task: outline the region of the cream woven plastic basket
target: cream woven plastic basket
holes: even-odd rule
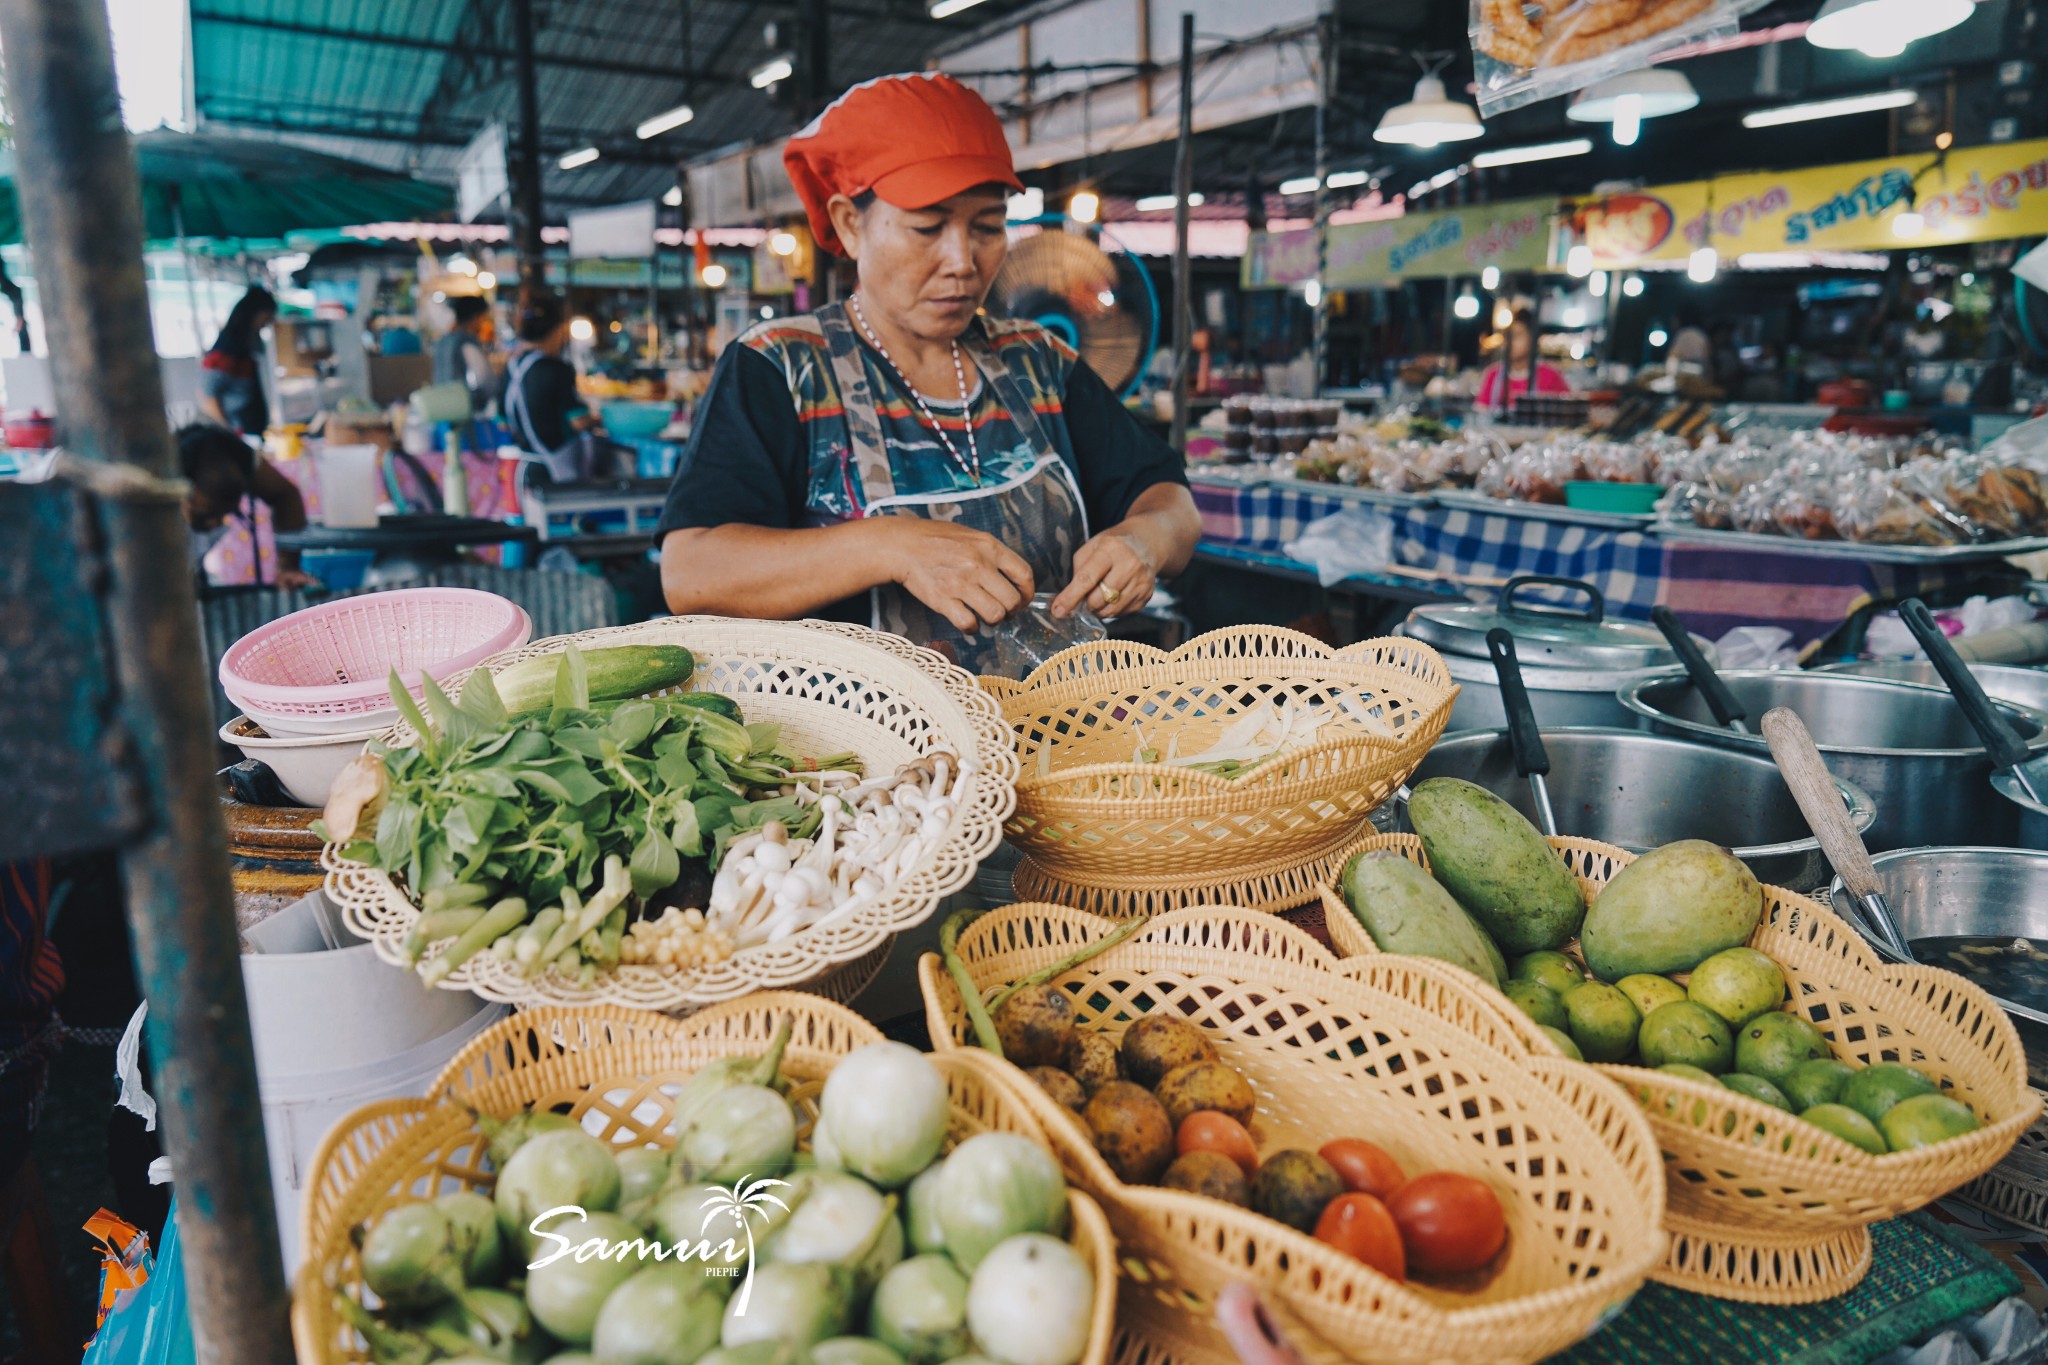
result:
[[[1175,1362],[1235,1362],[1210,1317],[1215,1295],[1232,1280],[1250,1280],[1300,1328],[1293,1343],[1312,1359],[1458,1363],[1535,1361],[1577,1341],[1623,1304],[1664,1256],[1663,1182],[1647,1121],[1625,1093],[1581,1067],[1530,1051],[1459,973],[1423,959],[1382,957],[1379,970],[1341,979],[1337,960],[1308,936],[1271,917],[1224,908],[1194,908],[1167,914],[1056,983],[1073,993],[1078,1023],[1114,1031],[1150,1010],[1181,1014],[1209,1031],[1224,1059],[1248,1076],[1260,1100],[1252,1129],[1264,1153],[1355,1135],[1383,1145],[1409,1170],[1449,1169],[1481,1177],[1501,1195],[1512,1239],[1498,1277],[1470,1294],[1391,1280],[1292,1228],[1222,1201],[1164,1188],[1125,1185],[1110,1172],[1079,1120],[1008,1063],[999,1064],[1060,1154],[1071,1179],[1102,1201],[1123,1252],[1125,1329],[1171,1348]],[[958,950],[984,995],[1103,937],[1113,922],[1061,906],[1016,904],[981,916],[962,934]],[[962,1049],[970,1035],[958,991],[934,954],[918,970],[934,1045]]]
[[[474,1040],[451,1062],[426,1098],[383,1101],[360,1109],[330,1132],[314,1156],[302,1227],[304,1261],[294,1288],[293,1334],[300,1365],[360,1365],[370,1358],[332,1305],[336,1291],[361,1301],[364,1292],[352,1231],[398,1205],[464,1189],[488,1190],[494,1181],[471,1110],[505,1118],[523,1109],[563,1107],[597,1135],[622,1145],[674,1145],[667,1131],[675,1092],[690,1075],[718,1057],[760,1054],[781,1019],[791,1016],[796,1026],[783,1063],[803,1118],[801,1145],[807,1148],[816,1092],[838,1058],[882,1036],[852,1012],[810,995],[769,992],[709,1009],[682,1022],[633,1010],[544,1008],[510,1017]],[[1015,1132],[1044,1144],[1035,1119],[1014,1097],[992,1058],[957,1055],[933,1058],[948,1081],[952,1104],[949,1146],[987,1129]],[[1081,1365],[1107,1365],[1115,1326],[1116,1249],[1102,1211],[1084,1192],[1071,1190],[1071,1240],[1096,1275],[1090,1341]]]
[[[974,768],[965,774],[953,830],[929,857],[868,906],[776,942],[747,949],[714,966],[674,974],[653,966],[622,966],[584,986],[552,968],[531,979],[486,952],[475,956],[439,984],[515,1004],[609,1004],[683,1012],[760,989],[802,986],[881,949],[892,936],[925,921],[944,897],[964,886],[1001,839],[1001,824],[1012,808],[1016,758],[996,707],[968,673],[898,637],[849,625],[744,621],[710,617],[680,617],[544,640],[484,661],[493,670],[523,659],[560,652],[572,641],[582,648],[671,643],[686,645],[698,658],[691,688],[738,698],[748,721],[781,723],[784,748],[803,755],[853,750],[872,771],[886,772],[925,753],[948,749]],[[384,872],[344,859],[332,844],[323,851],[327,893],[342,908],[348,927],[372,942],[383,959],[404,965],[403,941],[420,912],[401,886]],[[410,727],[397,727],[385,737],[392,743],[408,742]],[[466,672],[447,679],[447,691],[457,696]]]
[[[1671,1256],[1654,1278],[1695,1292],[1753,1302],[1800,1303],[1834,1297],[1859,1283],[1871,1265],[1867,1225],[1917,1208],[1991,1171],[2041,1113],[2041,1100],[2027,1085],[2025,1059],[2011,1022],[1986,993],[1954,974],[1930,967],[1889,965],[1872,952],[1852,927],[1812,900],[1766,886],[1764,918],[1749,943],[1779,964],[1793,992],[1792,1007],[1827,1034],[1837,1057],[1853,1066],[1900,1060],[1925,1070],[1985,1121],[1978,1131],[1927,1147],[1876,1157],[1782,1111],[1724,1088],[1637,1067],[1606,1065],[1595,1068],[1619,1082],[1648,1112],[1669,1177]],[[1594,840],[1551,839],[1591,897],[1636,855]],[[1348,974],[1385,958],[1333,889],[1324,888],[1325,918]],[[1557,1049],[1507,997],[1460,971],[1531,1052],[1556,1056]],[[1417,837],[1384,834],[1360,841],[1353,851],[1392,849],[1426,867]]]
[[[1168,653],[1140,644],[1107,640],[1062,651],[1019,683],[985,680],[1015,732],[1021,764],[1015,815],[1006,827],[1011,840],[1051,876],[1100,888],[1119,878],[1214,880],[1236,876],[1246,865],[1300,862],[1356,836],[1360,823],[1410,774],[1443,729],[1458,689],[1438,655],[1415,641],[1381,638],[1334,651],[1305,635],[1273,627],[1240,627],[1205,634]],[[1131,761],[1142,745],[1189,755],[1206,749],[1227,726],[1270,698],[1337,710],[1312,743],[1232,779],[1167,764]]]

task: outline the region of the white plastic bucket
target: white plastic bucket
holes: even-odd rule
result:
[[[317,461],[321,498],[321,521],[325,526],[341,528],[373,527],[378,524],[380,449],[374,444],[327,445],[318,454]]]
[[[331,1128],[355,1109],[377,1100],[421,1094],[466,1042],[505,1015],[506,1009],[465,993],[428,989],[413,974],[378,960],[369,944],[348,938],[349,946],[327,949],[340,918],[317,891],[255,928],[248,936],[264,950],[242,955],[269,1162],[287,1273],[294,1273],[300,1260],[299,1231],[304,1190],[315,1149]]]

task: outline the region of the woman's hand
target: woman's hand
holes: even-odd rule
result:
[[[1052,603],[1053,616],[1063,619],[1084,603],[1098,616],[1107,619],[1143,609],[1152,596],[1158,567],[1140,536],[1120,526],[1097,535],[1084,544],[1075,555],[1071,582]]]
[[[1030,566],[995,537],[957,524],[914,517],[875,517],[863,523],[884,537],[893,580],[964,633],[971,633],[984,623],[994,626],[1031,598],[1035,590]]]

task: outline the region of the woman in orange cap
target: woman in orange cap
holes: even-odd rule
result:
[[[861,620],[941,648],[973,667],[993,626],[1041,591],[1056,592],[1055,615],[1086,606],[1106,617],[1142,609],[1160,576],[1185,566],[1201,530],[1178,455],[1142,428],[1075,352],[1036,323],[981,316],[980,306],[1006,254],[1006,195],[1020,187],[1000,122],[980,96],[941,73],[883,76],[849,90],[787,144],[784,160],[820,247],[855,261],[859,286],[845,303],[755,326],[721,355],[669,494],[659,533],[664,591],[671,610],[773,618],[831,615]]]

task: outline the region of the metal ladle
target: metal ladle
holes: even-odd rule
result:
[[[1788,707],[1775,707],[1764,715],[1761,724],[1764,736],[1792,794],[1847,891],[1854,897],[1866,927],[1905,962],[1917,961],[1886,901],[1869,855],[1842,802],[1841,796],[1802,718]]]
[[[1995,769],[2010,772],[2026,796],[2038,805],[2044,801],[2025,765],[2029,756],[2026,743],[2014,730],[1954,648],[1922,600],[1913,597],[1900,604],[1899,616],[1921,645],[1963,711],[1981,737]]]

